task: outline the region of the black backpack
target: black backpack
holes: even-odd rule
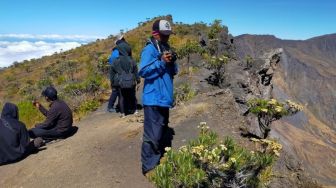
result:
[[[128,73],[124,72],[120,74],[119,79],[119,84],[120,88],[125,89],[130,89],[132,88],[136,85],[136,81],[133,73]]]
[[[120,88],[125,89],[130,89],[136,86],[136,80],[133,69],[133,65],[134,63],[132,59],[128,57],[124,57],[123,62],[120,58],[120,61],[117,63],[126,63],[125,60],[127,60],[129,61],[130,69],[127,71],[126,71],[121,67],[123,66],[117,66],[121,68],[120,69],[118,72],[118,81]]]

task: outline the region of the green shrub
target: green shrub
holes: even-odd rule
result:
[[[214,78],[213,83],[220,86],[224,81],[225,69],[225,65],[230,62],[230,60],[229,56],[223,55],[219,57],[213,56],[212,56],[208,62],[209,66],[209,68],[213,70],[214,71],[213,76],[214,74]]]
[[[64,88],[64,91],[65,93],[70,95],[73,96],[82,95],[85,91],[85,86],[83,84],[79,83],[69,83],[71,84],[67,84]]]
[[[19,111],[19,119],[25,124],[27,128],[32,128],[35,124],[43,121],[44,120],[44,116],[42,114],[38,109],[33,106],[31,101],[22,101],[17,104]]]
[[[6,81],[11,82],[16,80],[15,76],[12,74],[16,74],[14,73],[11,74],[6,76],[5,77]]]
[[[62,75],[62,76],[57,77],[56,82],[59,86],[60,85],[66,82],[66,77]]]
[[[246,67],[247,69],[251,68],[253,62],[253,58],[249,55],[246,55],[245,57]]]
[[[90,112],[96,110],[100,105],[99,101],[92,99],[93,100],[89,100],[84,102],[75,110],[76,114],[80,115],[78,116],[80,117],[84,116]]]
[[[25,96],[29,95],[35,90],[34,85],[30,84],[26,84],[22,86],[21,87],[18,92],[21,96]]]
[[[189,83],[185,83],[176,88],[174,92],[174,96],[175,104],[178,104],[189,101],[190,100],[194,97],[196,96],[197,92],[193,89],[192,88]]]
[[[19,91],[20,87],[18,82],[11,82],[7,85],[6,92],[7,90],[6,97],[11,98],[16,95]]]
[[[205,52],[203,48],[201,47],[197,41],[193,41],[187,40],[187,42],[181,47],[177,50],[178,57],[182,59],[183,58],[187,58],[187,64],[189,67],[190,61],[190,56],[193,54],[201,54]]]
[[[49,78],[44,78],[42,79],[37,82],[37,86],[39,89],[43,89],[45,87],[52,85],[52,80]]]
[[[217,134],[210,130],[204,121],[199,125],[200,131],[199,137],[194,140],[190,141],[188,145],[182,146],[179,150],[175,151],[170,148],[166,148],[166,152],[163,158],[150,177],[150,180],[158,187],[243,187],[258,187],[263,183],[260,178],[265,172],[270,173],[269,171],[277,156],[275,154],[264,148],[261,150],[253,151],[249,151],[242,147],[236,144],[232,138],[227,137],[222,141],[218,141],[218,137]]]
[[[166,188],[185,187],[193,187],[202,185],[206,179],[206,174],[203,170],[198,168],[193,158],[193,156],[190,152],[186,152],[169,150],[165,155],[165,162],[164,162],[156,168],[151,180],[158,187]]]
[[[302,106],[293,102],[289,100],[288,100],[284,103],[278,102],[277,100],[273,99],[268,100],[262,99],[253,99],[247,102],[250,108],[249,111],[257,116],[260,130],[266,139],[271,129],[270,126],[272,122],[277,120],[285,116],[288,116],[293,115],[302,110],[303,108]]]
[[[82,82],[78,83],[71,83],[65,86],[64,88],[64,92],[67,94],[75,96],[84,94],[85,93],[94,94],[99,91],[106,88],[106,83],[104,86],[104,77],[100,75],[91,75]]]
[[[105,74],[107,74],[109,70],[109,62],[108,64],[109,59],[109,55],[107,54],[101,54],[98,59],[97,69],[101,72]]]
[[[99,74],[92,74],[82,83],[84,88],[85,88],[86,92],[90,93],[94,93],[100,90],[101,88],[101,86],[103,82],[103,76]]]

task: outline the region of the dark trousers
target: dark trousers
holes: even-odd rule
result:
[[[141,155],[142,169],[142,173],[144,174],[158,165],[160,161],[160,159],[163,155],[166,147],[171,147],[171,145],[174,133],[173,129],[168,127],[169,117],[169,108],[164,107],[152,106],[144,106],[144,131],[142,147]]]
[[[55,129],[44,129],[40,127],[36,127],[29,130],[29,136],[32,138],[42,137],[44,139],[54,139],[63,138],[67,136],[67,133],[65,132],[63,133],[59,132]]]
[[[136,109],[136,103],[135,88],[125,89],[120,88],[120,112],[125,115],[133,113]]]
[[[136,85],[133,89],[132,87],[131,93],[132,97],[131,97],[133,101],[132,102],[130,108],[130,113],[134,113],[137,109],[137,105],[136,90]]]
[[[114,105],[117,98],[117,96],[119,100],[118,101],[117,107],[118,106],[120,106],[120,101],[119,103],[120,97],[120,92],[118,87],[112,87],[112,92],[109,99],[108,105],[108,109],[110,109],[114,108]]]

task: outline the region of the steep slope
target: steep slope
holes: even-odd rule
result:
[[[111,35],[106,39],[96,41],[71,50],[60,53],[56,53],[52,55],[15,64],[7,68],[0,70],[0,105],[7,101],[14,101],[19,104],[19,108],[22,113],[22,121],[29,127],[33,126],[36,122],[41,121],[41,117],[31,118],[26,114],[39,114],[30,104],[32,99],[39,99],[41,90],[48,85],[54,85],[60,94],[63,100],[67,102],[75,113],[75,119],[81,119],[88,111],[96,109],[106,98],[110,91],[110,83],[108,77],[108,69],[109,71],[108,58],[114,45],[116,37]],[[172,21],[172,17],[168,15],[154,18],[145,22],[141,22],[138,27],[124,33],[126,39],[132,47],[132,54],[136,62],[139,62],[141,50],[144,46],[146,41],[150,35],[151,27],[155,19],[162,18],[167,19]],[[191,40],[197,38],[197,31],[205,30],[209,27],[203,23],[190,25],[179,23],[181,24],[174,24],[174,30],[176,34],[170,39],[172,45],[177,48],[186,43],[187,40]]]
[[[335,91],[336,85],[336,62],[335,58],[336,50],[336,34],[313,38],[305,41],[297,41],[281,40],[271,36],[263,36],[243,35],[235,38],[236,43],[239,56],[243,59],[247,55],[258,56],[264,52],[276,48],[282,48],[283,52],[280,58],[279,67],[273,77],[274,82],[273,89],[273,97],[281,100],[290,99],[299,102],[305,106],[304,112],[293,117],[284,119],[280,124],[278,121],[274,127],[282,139],[286,141],[293,151],[303,162],[306,169],[314,176],[327,183],[335,184],[336,170],[335,166],[336,150],[336,95]]]
[[[305,104],[307,103],[307,107],[322,121],[326,123],[330,128],[335,129],[336,125],[336,96],[335,92],[336,76],[336,62],[335,58],[336,50],[336,34],[332,34],[314,38],[304,41],[296,41],[282,40],[278,39],[273,36],[265,36],[243,35],[236,37],[235,40],[237,47],[237,54],[243,59],[247,54],[255,57],[259,56],[264,52],[276,48],[283,48],[285,52],[285,56],[282,58],[283,62],[281,66],[282,75],[285,82],[288,86],[288,91],[292,92],[291,96]]]

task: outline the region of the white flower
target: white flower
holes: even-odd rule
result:
[[[265,108],[262,108],[261,111],[267,113],[269,111]]]
[[[171,147],[166,147],[165,150],[167,152],[171,150]]]
[[[225,145],[224,144],[220,144],[222,145],[219,145],[221,149],[221,150],[226,151],[227,149]]]
[[[277,101],[274,99],[270,99],[272,100],[268,101],[268,104],[275,105]]]
[[[230,158],[229,161],[233,162],[231,163],[236,163],[236,159],[235,158]]]

